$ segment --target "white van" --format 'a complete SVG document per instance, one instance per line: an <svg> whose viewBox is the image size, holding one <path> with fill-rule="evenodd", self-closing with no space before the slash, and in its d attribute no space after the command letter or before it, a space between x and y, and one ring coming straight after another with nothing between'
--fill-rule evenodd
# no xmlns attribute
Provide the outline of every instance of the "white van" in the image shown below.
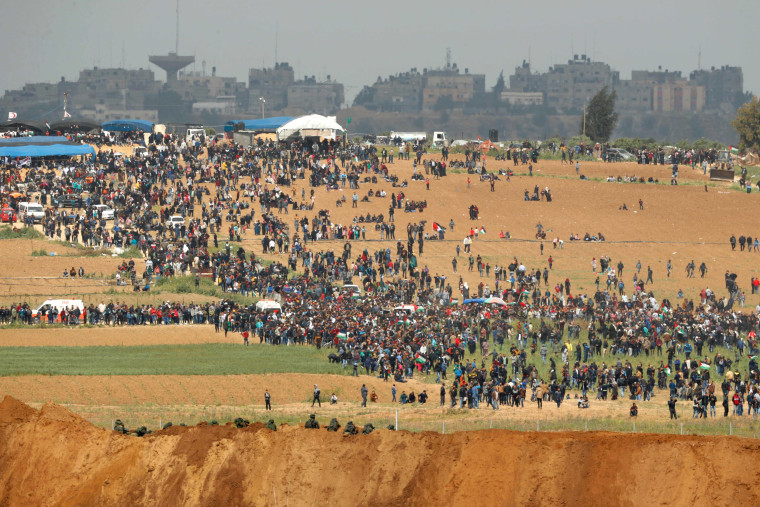
<svg viewBox="0 0 760 507"><path fill-rule="evenodd" d="M114 220L114 213L115 213L113 209L106 205L100 204L96 204L92 206L94 213L95 211L96 218L101 218L105 220Z"/></svg>
<svg viewBox="0 0 760 507"><path fill-rule="evenodd" d="M179 226L180 227L185 224L185 220L182 216L178 215L176 215L169 217L169 218L166 222L166 227L171 230L173 230L175 226Z"/></svg>
<svg viewBox="0 0 760 507"><path fill-rule="evenodd" d="M42 205L37 203L21 202L18 209L18 217L20 221L24 221L28 215L36 222L41 223L45 216L44 209Z"/></svg>
<svg viewBox="0 0 760 507"><path fill-rule="evenodd" d="M51 310L56 309L56 314L60 314L62 310L66 310L67 313L75 308L79 308L80 314L84 311L84 304L82 300L76 299L48 299L41 304L36 308L32 310L32 319L38 321L39 321L41 317L40 313L44 308L45 312L45 318L47 321L47 316ZM56 322L60 318L56 316Z"/></svg>
<svg viewBox="0 0 760 507"><path fill-rule="evenodd" d="M196 141L200 142L201 146L206 144L206 132L204 128L188 128L186 132L186 141L188 144L192 144Z"/></svg>

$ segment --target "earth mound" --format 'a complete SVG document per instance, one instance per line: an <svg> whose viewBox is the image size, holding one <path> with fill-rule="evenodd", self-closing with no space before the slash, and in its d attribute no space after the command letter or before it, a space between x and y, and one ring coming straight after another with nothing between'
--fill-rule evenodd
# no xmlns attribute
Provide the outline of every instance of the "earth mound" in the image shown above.
<svg viewBox="0 0 760 507"><path fill-rule="evenodd" d="M7 396L0 405L0 504L5 505L226 505L275 505L462 505L474 501L480 505L583 505L685 505L703 501L711 505L758 505L760 442L738 438L599 433L525 433L496 430L448 434L395 432L381 428L368 435L346 435L283 425L275 432L257 423L240 429L231 424L220 426L171 427L140 438L98 428L63 408L50 404L37 411Z"/></svg>

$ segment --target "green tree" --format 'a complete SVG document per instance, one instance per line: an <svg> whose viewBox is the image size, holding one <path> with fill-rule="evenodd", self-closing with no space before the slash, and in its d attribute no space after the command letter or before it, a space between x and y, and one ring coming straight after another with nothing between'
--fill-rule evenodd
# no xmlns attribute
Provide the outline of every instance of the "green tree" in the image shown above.
<svg viewBox="0 0 760 507"><path fill-rule="evenodd" d="M358 106L370 104L374 102L375 88L368 86L364 86L362 90L358 93L354 100L353 105Z"/></svg>
<svg viewBox="0 0 760 507"><path fill-rule="evenodd" d="M748 150L752 150L756 152L760 149L760 101L756 95L752 100L741 106L738 110L735 118L732 122L734 129L738 132L740 141L739 148L744 151Z"/></svg>
<svg viewBox="0 0 760 507"><path fill-rule="evenodd" d="M591 100L586 110L585 119L585 131L586 135L596 142L604 142L608 141L618 121L618 114L614 111L616 96L616 91L609 92L608 87L603 87ZM584 123L582 119L579 133L583 133L584 127Z"/></svg>

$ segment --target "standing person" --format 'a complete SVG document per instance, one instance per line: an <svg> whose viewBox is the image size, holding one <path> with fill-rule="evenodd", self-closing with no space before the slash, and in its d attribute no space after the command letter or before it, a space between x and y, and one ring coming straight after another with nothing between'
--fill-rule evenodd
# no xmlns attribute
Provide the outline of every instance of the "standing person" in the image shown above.
<svg viewBox="0 0 760 507"><path fill-rule="evenodd" d="M668 260L667 265L666 263L667 274L667 278L671 277L670 276L671 271L672 267L671 260Z"/></svg>
<svg viewBox="0 0 760 507"><path fill-rule="evenodd" d="M536 388L535 393L538 410L542 409L543 394L543 390L541 386L540 385Z"/></svg>
<svg viewBox="0 0 760 507"><path fill-rule="evenodd" d="M267 389L266 388L264 396L265 398L265 410L271 410L271 396Z"/></svg>
<svg viewBox="0 0 760 507"><path fill-rule="evenodd" d="M667 402L669 410L670 415L670 419L677 419L677 415L675 410L677 399L673 396L671 396L670 400Z"/></svg>
<svg viewBox="0 0 760 507"><path fill-rule="evenodd" d="M544 247L543 243L541 241L540 246L540 255L543 255Z"/></svg>
<svg viewBox="0 0 760 507"><path fill-rule="evenodd" d="M393 384L392 387L392 402L396 403L395 402L397 401L396 397L396 393L397 393L395 384Z"/></svg>
<svg viewBox="0 0 760 507"><path fill-rule="evenodd" d="M653 272L650 265L649 267L648 265L647 272L647 276L646 283L653 283L653 279L652 278Z"/></svg>
<svg viewBox="0 0 760 507"><path fill-rule="evenodd" d="M579 161L576 161L575 167L576 171L576 174L579 175L579 168L580 166Z"/></svg>
<svg viewBox="0 0 760 507"><path fill-rule="evenodd" d="M367 401L368 391L365 384L362 384L361 391L362 402L361 407L366 407Z"/></svg>
<svg viewBox="0 0 760 507"><path fill-rule="evenodd" d="M315 403L318 403L319 407L321 407L320 393L321 393L320 389L318 388L317 384L314 384L312 407L313 407Z"/></svg>
<svg viewBox="0 0 760 507"><path fill-rule="evenodd" d="M443 406L445 405L446 393L445 381L441 384L440 391L440 405Z"/></svg>

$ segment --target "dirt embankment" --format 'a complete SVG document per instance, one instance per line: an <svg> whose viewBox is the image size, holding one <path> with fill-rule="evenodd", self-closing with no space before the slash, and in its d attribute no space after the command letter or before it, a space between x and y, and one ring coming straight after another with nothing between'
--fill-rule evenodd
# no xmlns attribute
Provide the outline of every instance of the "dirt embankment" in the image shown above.
<svg viewBox="0 0 760 507"><path fill-rule="evenodd" d="M0 406L0 504L7 505L226 505L401 505L462 505L474 502L479 505L599 505L685 505L703 501L713 505L758 505L760 442L726 437L685 437L591 433L522 433L497 430L443 435L431 433L416 434L378 430L370 435L352 436L283 426L275 434L258 423L241 430L231 426L174 427L139 439L97 428L53 403L37 411L7 396Z"/></svg>

